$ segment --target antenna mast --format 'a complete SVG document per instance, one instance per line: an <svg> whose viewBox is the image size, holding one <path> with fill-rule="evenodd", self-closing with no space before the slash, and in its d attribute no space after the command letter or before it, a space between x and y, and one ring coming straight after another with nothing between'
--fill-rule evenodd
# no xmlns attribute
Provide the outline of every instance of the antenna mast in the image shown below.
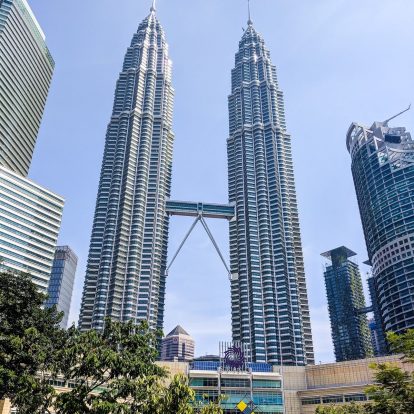
<svg viewBox="0 0 414 414"><path fill-rule="evenodd" d="M389 121L390 121L398 117L411 109L411 104L410 104L407 109L404 110L390 118L383 122L384 127L385 126L388 126Z"/></svg>
<svg viewBox="0 0 414 414"><path fill-rule="evenodd" d="M250 4L250 0L247 0L248 4L248 25L252 25L253 23L251 19L251 13Z"/></svg>

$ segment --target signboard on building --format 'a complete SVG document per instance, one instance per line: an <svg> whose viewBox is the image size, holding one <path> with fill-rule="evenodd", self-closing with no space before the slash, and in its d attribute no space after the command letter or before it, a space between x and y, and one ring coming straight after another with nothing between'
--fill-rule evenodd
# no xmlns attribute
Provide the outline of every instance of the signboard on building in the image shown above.
<svg viewBox="0 0 414 414"><path fill-rule="evenodd" d="M225 371L229 371L248 372L249 370L248 364L250 361L248 347L244 344L240 342L220 342L220 366L221 370Z"/></svg>

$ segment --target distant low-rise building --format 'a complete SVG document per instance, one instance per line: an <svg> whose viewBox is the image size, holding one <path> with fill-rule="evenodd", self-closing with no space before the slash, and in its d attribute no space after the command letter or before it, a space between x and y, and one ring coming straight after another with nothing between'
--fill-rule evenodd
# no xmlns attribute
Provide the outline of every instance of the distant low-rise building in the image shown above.
<svg viewBox="0 0 414 414"><path fill-rule="evenodd" d="M164 361L191 361L194 357L195 343L193 339L182 327L178 325L163 339L162 344L161 359Z"/></svg>
<svg viewBox="0 0 414 414"><path fill-rule="evenodd" d="M56 248L48 291L48 298L45 305L49 307L56 305L58 311L63 312L64 315L60 325L63 329L67 328L74 283L78 259L76 255L69 246L59 246Z"/></svg>

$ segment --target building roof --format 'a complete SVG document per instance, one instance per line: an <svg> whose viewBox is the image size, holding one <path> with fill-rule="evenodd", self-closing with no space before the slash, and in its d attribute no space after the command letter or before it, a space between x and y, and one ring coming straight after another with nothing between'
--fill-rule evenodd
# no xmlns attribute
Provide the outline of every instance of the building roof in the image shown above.
<svg viewBox="0 0 414 414"><path fill-rule="evenodd" d="M336 255L341 255L347 258L351 257L356 255L356 253L344 246L342 246L337 248L326 252L320 255L330 260L332 260L332 257Z"/></svg>
<svg viewBox="0 0 414 414"><path fill-rule="evenodd" d="M177 325L167 336L167 337L179 335L184 335L191 336L179 325Z"/></svg>

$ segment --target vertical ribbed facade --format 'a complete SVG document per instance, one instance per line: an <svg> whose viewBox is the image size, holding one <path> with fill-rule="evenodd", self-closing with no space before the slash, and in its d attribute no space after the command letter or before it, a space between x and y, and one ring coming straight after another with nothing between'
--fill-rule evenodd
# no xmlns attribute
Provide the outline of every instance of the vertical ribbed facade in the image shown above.
<svg viewBox="0 0 414 414"><path fill-rule="evenodd" d="M28 173L45 104L54 68L54 62L45 43L45 37L30 8L25 0L0 0L0 165L24 176Z"/></svg>
<svg viewBox="0 0 414 414"><path fill-rule="evenodd" d="M332 336L336 360L338 362L368 358L373 356L370 331L368 325L367 317L365 312L366 304L363 289L362 280L358 265L348 258L357 254L343 246L321 254L331 262L326 265L324 274Z"/></svg>
<svg viewBox="0 0 414 414"><path fill-rule="evenodd" d="M352 158L352 171L369 258L372 269L372 279L370 279L370 289L377 326L385 332L392 331L398 333L414 328L414 292L412 287L414 283L414 142L409 132L403 127L392 128L388 126L388 121L376 122L369 128L353 122L347 134L347 146ZM384 345L383 335L380 335L380 343ZM386 352L385 348L380 352Z"/></svg>
<svg viewBox="0 0 414 414"><path fill-rule="evenodd" d="M152 327L162 327L164 311L165 277L168 235L168 219L165 209L166 200L170 194L173 144L172 119L174 93L171 82L171 66L164 32L152 7L150 15L140 24L126 53L123 68L116 87L113 111L107 132L95 213L79 324L81 329L102 329L105 316L121 321L134 320L148 320Z"/></svg>
<svg viewBox="0 0 414 414"><path fill-rule="evenodd" d="M269 53L262 38L250 22L240 42L232 75L232 92L229 98L229 112L230 134L227 144L228 150L229 201L236 204L236 219L230 223L230 235L232 314L233 340L243 342L249 346L253 361L287 365L299 365L312 364L314 360L312 338L298 214L291 149L291 138L286 130L283 94L278 87L275 67L271 62Z"/></svg>
<svg viewBox="0 0 414 414"><path fill-rule="evenodd" d="M50 280L48 290L48 298L45 304L48 307L56 306L58 311L63 313L63 317L60 324L61 328L66 329L68 324L69 315L72 297L74 282L76 273L78 258L71 248L68 246L58 246L55 252Z"/></svg>

